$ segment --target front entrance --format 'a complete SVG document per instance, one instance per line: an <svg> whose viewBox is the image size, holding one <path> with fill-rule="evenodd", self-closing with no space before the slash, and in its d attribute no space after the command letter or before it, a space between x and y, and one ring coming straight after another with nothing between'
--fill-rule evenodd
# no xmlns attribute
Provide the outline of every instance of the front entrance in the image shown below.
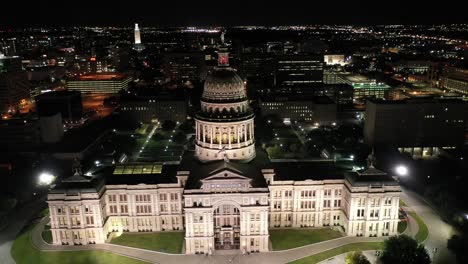
<svg viewBox="0 0 468 264"><path fill-rule="evenodd" d="M239 249L240 245L240 212L238 208L232 205L221 205L215 209L214 216L214 223L215 245L215 249Z"/></svg>

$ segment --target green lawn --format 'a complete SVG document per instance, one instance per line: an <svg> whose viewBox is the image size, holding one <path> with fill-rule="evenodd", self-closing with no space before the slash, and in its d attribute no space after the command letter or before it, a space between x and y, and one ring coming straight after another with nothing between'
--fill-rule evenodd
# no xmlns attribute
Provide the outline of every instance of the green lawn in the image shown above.
<svg viewBox="0 0 468 264"><path fill-rule="evenodd" d="M323 241L341 237L343 236L341 232L328 228L323 228L319 229L269 229L270 238L272 243L273 250L284 250L292 248L298 247Z"/></svg>
<svg viewBox="0 0 468 264"><path fill-rule="evenodd" d="M53 263L68 264L105 264L109 263L130 264L142 264L147 262L141 261L118 255L101 251L78 251L56 252L42 252L38 250L31 244L30 239L32 227L30 225L25 231L20 234L14 242L11 251L12 257L17 264L28 264L32 263L37 264L49 264Z"/></svg>
<svg viewBox="0 0 468 264"><path fill-rule="evenodd" d="M50 230L44 230L42 233L42 237L45 242L51 244L52 244L53 241L51 232Z"/></svg>
<svg viewBox="0 0 468 264"><path fill-rule="evenodd" d="M428 228L424 222L420 217L419 215L412 211L408 211L408 214L412 216L414 218L418 225L418 231L415 237L416 241L419 243L420 243L426 240L428 236Z"/></svg>
<svg viewBox="0 0 468 264"><path fill-rule="evenodd" d="M288 263L291 264L310 264L317 263L324 260L331 258L337 255L345 253L354 251L375 250L379 250L383 249L383 242L361 242L359 243L353 243L329 250L313 255Z"/></svg>
<svg viewBox="0 0 468 264"><path fill-rule="evenodd" d="M399 200L399 204L400 208L402 206L407 206L405 202L401 199Z"/></svg>
<svg viewBox="0 0 468 264"><path fill-rule="evenodd" d="M184 239L184 232L179 232L165 231L167 232L143 233L124 233L120 236L112 239L111 243L121 245L132 247L141 248L151 250L164 252L169 253L181 253Z"/></svg>
<svg viewBox="0 0 468 264"><path fill-rule="evenodd" d="M401 221L399 222L398 223L398 228L397 226L398 233L402 233L406 230L407 226L407 221Z"/></svg>

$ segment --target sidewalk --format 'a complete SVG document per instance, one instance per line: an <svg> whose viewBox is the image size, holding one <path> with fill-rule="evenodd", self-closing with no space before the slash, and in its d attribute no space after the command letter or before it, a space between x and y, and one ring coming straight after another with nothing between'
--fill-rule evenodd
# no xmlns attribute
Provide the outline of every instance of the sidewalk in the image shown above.
<svg viewBox="0 0 468 264"><path fill-rule="evenodd" d="M186 264L211 263L234 263L281 264L286 263L311 255L315 254L351 243L362 242L380 242L386 238L344 237L317 243L297 248L281 251L276 251L261 253L253 253L249 255L241 255L240 252L235 252L231 255L211 255L213 256L197 255L171 254L129 247L110 244L101 244L78 246L56 246L50 245L44 242L41 235L44 225L49 221L47 216L32 230L32 242L35 247L42 251L65 251L88 250L101 250L133 258L153 263L182 263Z"/></svg>

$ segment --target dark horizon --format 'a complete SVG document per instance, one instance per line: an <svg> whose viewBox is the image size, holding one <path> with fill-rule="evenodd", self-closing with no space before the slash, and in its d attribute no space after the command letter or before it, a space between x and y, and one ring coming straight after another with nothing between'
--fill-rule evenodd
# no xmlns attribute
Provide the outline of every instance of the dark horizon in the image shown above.
<svg viewBox="0 0 468 264"><path fill-rule="evenodd" d="M0 20L0 27L11 27L70 26L126 26L137 22L145 26L158 26L162 27L181 26L220 26L224 27L254 25L265 26L312 25L326 24L331 25L359 25L394 24L417 25L446 24L463 24L468 22L463 8L459 8L454 4L442 6L432 6L429 2L421 3L414 2L395 1L390 4L384 3L359 3L313 2L306 4L288 1L286 6L271 2L243 3L239 1L222 3L164 3L165 6L158 6L159 3L130 5L128 1L102 1L98 2L85 0L76 5L66 5L62 2L56 1L50 1L46 4L34 3L27 3L27 11L19 2L9 3Z"/></svg>

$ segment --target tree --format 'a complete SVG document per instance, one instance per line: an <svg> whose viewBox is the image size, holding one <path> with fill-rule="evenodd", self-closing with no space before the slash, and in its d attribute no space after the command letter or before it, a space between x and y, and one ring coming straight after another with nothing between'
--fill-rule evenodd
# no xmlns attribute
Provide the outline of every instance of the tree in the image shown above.
<svg viewBox="0 0 468 264"><path fill-rule="evenodd" d="M362 252L358 251L354 252L351 252L347 254L346 259L346 264L370 264L370 262L365 255L362 254Z"/></svg>
<svg viewBox="0 0 468 264"><path fill-rule="evenodd" d="M457 235L453 235L447 242L447 248L453 252L456 255L457 263L468 263L468 253L466 249L468 248L468 240L465 238L461 237Z"/></svg>
<svg viewBox="0 0 468 264"><path fill-rule="evenodd" d="M396 263L403 264L428 264L432 262L429 255L423 244L418 244L416 240L406 235L400 235L398 236L393 236L388 239L384 241L384 249L381 258L382 264L392 264Z"/></svg>
<svg viewBox="0 0 468 264"><path fill-rule="evenodd" d="M171 120L167 120L163 122L161 126L164 131L169 131L174 130L176 126L176 122L175 122Z"/></svg>
<svg viewBox="0 0 468 264"><path fill-rule="evenodd" d="M185 121L187 122L183 122L179 127L179 129L188 134L189 133L193 132L194 128L194 125L189 121Z"/></svg>
<svg viewBox="0 0 468 264"><path fill-rule="evenodd" d="M177 132L174 136L174 141L177 143L181 144L185 143L185 142L187 138L185 134L181 132Z"/></svg>

